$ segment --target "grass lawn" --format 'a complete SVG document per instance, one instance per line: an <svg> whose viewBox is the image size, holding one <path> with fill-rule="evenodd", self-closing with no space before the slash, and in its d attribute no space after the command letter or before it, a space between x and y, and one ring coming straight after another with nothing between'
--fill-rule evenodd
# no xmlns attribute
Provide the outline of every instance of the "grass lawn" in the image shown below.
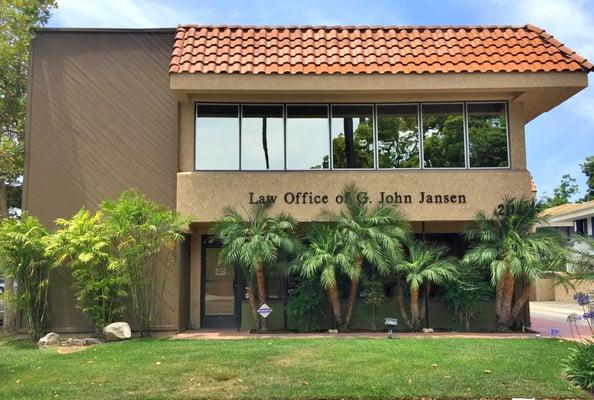
<svg viewBox="0 0 594 400"><path fill-rule="evenodd" d="M560 364L571 344L555 340L517 339L504 340L474 339L288 339L279 338L217 341L190 341L140 340L95 346L78 353L58 354L55 349L39 350L24 342L0 342L0 399L194 399L201 398L226 399L245 398L336 399L363 398L367 399L408 398L500 398L523 397L554 398L590 398L585 392L570 387L562 376Z"/></svg>

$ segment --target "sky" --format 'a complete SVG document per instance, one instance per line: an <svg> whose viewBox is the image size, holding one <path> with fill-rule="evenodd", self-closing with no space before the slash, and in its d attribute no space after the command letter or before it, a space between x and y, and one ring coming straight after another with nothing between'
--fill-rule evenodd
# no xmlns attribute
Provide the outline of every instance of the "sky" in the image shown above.
<svg viewBox="0 0 594 400"><path fill-rule="evenodd" d="M165 1L117 0L58 0L59 6L48 23L48 27L103 27L132 28L173 27L181 23L207 24L280 25L522 25L529 23L545 29L559 40L589 60L594 59L594 0L444 0L438 1L418 0L332 1L314 0L283 1L261 0L204 0L196 1L174 0ZM576 178L581 190L574 200L582 196L585 189L585 179L579 165L588 155L594 155L594 88L587 88L556 108L530 122L526 127L527 162L538 188L539 197L546 193L551 194L565 173Z"/></svg>

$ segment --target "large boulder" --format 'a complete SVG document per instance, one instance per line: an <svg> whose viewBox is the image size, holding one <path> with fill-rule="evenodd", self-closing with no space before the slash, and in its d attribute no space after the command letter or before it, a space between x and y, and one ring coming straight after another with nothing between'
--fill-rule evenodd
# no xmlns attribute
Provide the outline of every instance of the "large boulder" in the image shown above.
<svg viewBox="0 0 594 400"><path fill-rule="evenodd" d="M57 346L60 345L60 335L56 333L52 332L50 332L40 339L37 343L38 346L41 347Z"/></svg>
<svg viewBox="0 0 594 400"><path fill-rule="evenodd" d="M103 334L107 342L108 341L116 341L129 339L131 336L131 330L129 324L125 322L116 322L106 326L103 330Z"/></svg>

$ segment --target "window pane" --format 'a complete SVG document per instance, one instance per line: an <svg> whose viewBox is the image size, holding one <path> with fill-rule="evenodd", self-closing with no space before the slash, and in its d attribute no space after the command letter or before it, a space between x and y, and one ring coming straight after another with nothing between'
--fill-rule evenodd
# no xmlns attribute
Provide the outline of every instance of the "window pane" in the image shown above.
<svg viewBox="0 0 594 400"><path fill-rule="evenodd" d="M287 107L286 135L287 155L287 169L292 170L321 169L328 169L329 165L329 130L328 107L324 105L294 105Z"/></svg>
<svg viewBox="0 0 594 400"><path fill-rule="evenodd" d="M241 159L241 166L242 170L280 170L284 169L284 138L283 105L245 105L242 110Z"/></svg>
<svg viewBox="0 0 594 400"><path fill-rule="evenodd" d="M470 167L508 167L508 154L506 108L505 103L468 103L468 125L470 160Z"/></svg>
<svg viewBox="0 0 594 400"><path fill-rule="evenodd" d="M423 144L424 166L427 168L448 168L465 167L463 108L463 104L431 104L427 105L422 105L423 121Z"/></svg>
<svg viewBox="0 0 594 400"><path fill-rule="evenodd" d="M333 168L374 168L374 159L373 124L372 120L373 108L371 105L358 106L350 105L342 105L338 106L332 106L332 138Z"/></svg>
<svg viewBox="0 0 594 400"><path fill-rule="evenodd" d="M198 104L196 118L195 159L195 168L198 170L235 170L239 169L239 107L236 105L208 105Z"/></svg>
<svg viewBox="0 0 594 400"><path fill-rule="evenodd" d="M418 123L418 110L416 105L377 105L378 135L378 146L379 168L419 168L419 146Z"/></svg>

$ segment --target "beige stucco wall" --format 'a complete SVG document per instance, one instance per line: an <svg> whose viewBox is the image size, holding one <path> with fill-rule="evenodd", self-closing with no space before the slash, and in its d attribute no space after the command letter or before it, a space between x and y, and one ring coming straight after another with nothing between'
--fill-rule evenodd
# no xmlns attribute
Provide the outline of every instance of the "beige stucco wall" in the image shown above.
<svg viewBox="0 0 594 400"><path fill-rule="evenodd" d="M530 196L530 175L526 170L431 171L426 171L401 172L384 171L378 172L315 171L299 172L191 172L178 174L177 209L183 214L189 216L195 221L208 222L216 220L224 206L244 207L249 206L250 192L254 193L253 198L262 195L278 196L272 210L290 212L298 221L309 221L315 218L321 208L336 209L341 206L334 200L346 183L355 182L364 191L368 193L370 204L378 204L381 192L407 194L411 196L412 203L399 205L400 209L410 221L470 221L478 211L485 210L490 211L500 203L504 196ZM283 200L286 192L310 192L328 197L328 204L289 204ZM464 195L466 203L430 204L421 201L421 191L432 194Z"/></svg>
<svg viewBox="0 0 594 400"><path fill-rule="evenodd" d="M538 279L535 283L531 285L530 290L530 301L555 301L555 295L554 280L547 278L542 279Z"/></svg>
<svg viewBox="0 0 594 400"><path fill-rule="evenodd" d="M594 282L578 282L572 281L574 288L566 288L561 285L557 285L555 288L555 301L569 303L575 303L575 300L573 299L573 295L579 292L586 293L590 291L594 291Z"/></svg>

